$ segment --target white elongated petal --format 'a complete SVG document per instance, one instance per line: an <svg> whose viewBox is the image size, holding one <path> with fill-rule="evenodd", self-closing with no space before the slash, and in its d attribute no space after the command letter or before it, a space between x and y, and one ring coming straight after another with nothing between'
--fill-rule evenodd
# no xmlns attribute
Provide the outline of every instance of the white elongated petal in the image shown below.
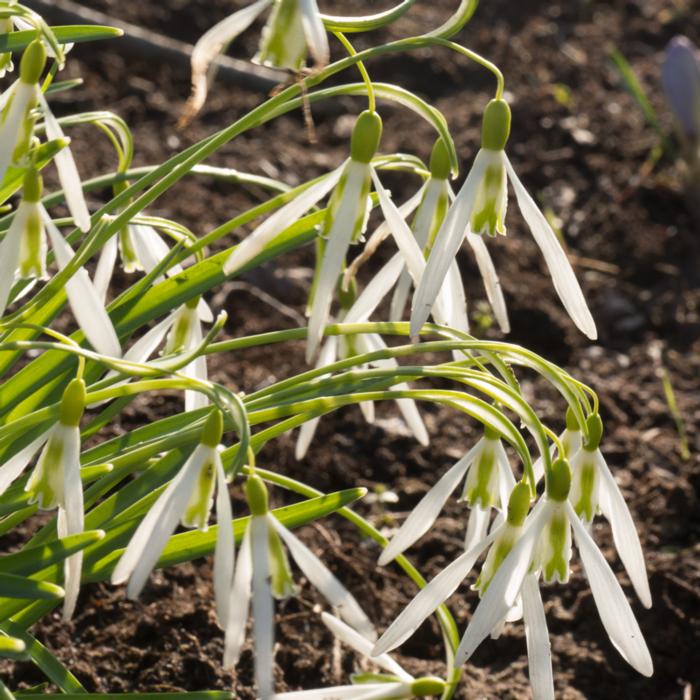
<svg viewBox="0 0 700 700"><path fill-rule="evenodd" d="M375 653L373 646L374 639L370 640L366 638L333 615L323 612L322 621L331 631L337 639L346 644L363 656L369 659L379 667L405 681L410 681L414 679L393 659L383 652Z"/></svg>
<svg viewBox="0 0 700 700"><path fill-rule="evenodd" d="M467 228L478 190L488 159L484 157L484 152L480 151L462 187L450 209L437 235L424 271L413 298L411 316L411 335L416 336L429 316L436 298L446 276L447 272L461 245Z"/></svg>
<svg viewBox="0 0 700 700"><path fill-rule="evenodd" d="M77 320L86 337L98 352L113 357L121 357L121 350L115 330L97 291L93 285L85 269L81 268L66 282L65 289L70 305ZM65 268L73 258L74 252L48 215L46 211L42 206L42 215L60 269Z"/></svg>
<svg viewBox="0 0 700 700"><path fill-rule="evenodd" d="M491 507L483 509L478 505L474 505L470 510L464 546L465 551L469 551L484 540L488 529L491 511Z"/></svg>
<svg viewBox="0 0 700 700"><path fill-rule="evenodd" d="M391 688L393 693L397 686L403 686L403 684L391 683L377 683L367 684L357 684L288 692L275 694L273 700L366 700L367 693L374 693Z"/></svg>
<svg viewBox="0 0 700 700"><path fill-rule="evenodd" d="M552 505L545 497L537 505L528 518L520 538L498 569L476 610L456 652L456 664L461 665L471 656L479 645L506 616L515 603L531 561L534 547L551 512Z"/></svg>
<svg viewBox="0 0 700 700"><path fill-rule="evenodd" d="M38 437L5 462L0 468L0 495L2 495L11 484L23 471L42 446L47 440L52 428L50 428Z"/></svg>
<svg viewBox="0 0 700 700"><path fill-rule="evenodd" d="M333 292L348 248L350 244L358 214L358 207L365 206L361 196L368 168L366 164L350 161L347 165L347 174L344 191L329 233L323 258L309 318L306 357L307 362L311 362L322 337L329 315Z"/></svg>
<svg viewBox="0 0 700 700"><path fill-rule="evenodd" d="M505 157L506 169L514 190L522 214L531 231L534 238L544 257L556 290L567 312L579 329L588 337L594 341L597 337L597 330L576 277L567 257L550 225L518 177L509 160Z"/></svg>
<svg viewBox="0 0 700 700"><path fill-rule="evenodd" d="M479 557L495 538L497 532L493 532L487 538L477 544L477 546L463 553L426 585L400 614L385 632L372 650L372 654L383 654L399 646L405 641L410 638L427 617L433 613L443 602L449 598L468 575Z"/></svg>
<svg viewBox="0 0 700 700"><path fill-rule="evenodd" d="M419 280L425 268L425 260L413 233L381 182L375 170L371 169L372 179L378 196L380 207L401 254L405 264L414 281Z"/></svg>
<svg viewBox="0 0 700 700"><path fill-rule="evenodd" d="M252 588L253 627L255 643L255 676L260 700L270 700L273 694L273 680L274 610L270 579L268 551L268 531L272 517L267 516L252 516L250 524L253 567Z"/></svg>
<svg viewBox="0 0 700 700"><path fill-rule="evenodd" d="M404 522L397 533L383 550L377 562L383 567L404 551L430 529L450 495L464 476L482 447L480 440L467 454L452 466L425 495Z"/></svg>
<svg viewBox="0 0 700 700"><path fill-rule="evenodd" d="M169 253L169 248L154 228L150 226L138 224L130 225L134 250L137 258L146 273L150 273ZM169 269L168 274L174 275L182 271L182 267L178 264Z"/></svg>
<svg viewBox="0 0 700 700"><path fill-rule="evenodd" d="M224 669L232 669L238 660L244 642L246 622L250 604L253 567L251 548L251 530L249 526L243 537L236 564L228 609L228 619L225 636L225 648L223 665Z"/></svg>
<svg viewBox="0 0 700 700"><path fill-rule="evenodd" d="M303 459L307 452L316 430L318 424L320 420L320 416L308 421L301 425L295 449L295 458L299 460ZM321 347L316 367L322 367L334 362L337 358L338 336L329 336ZM329 375L323 375L320 379Z"/></svg>
<svg viewBox="0 0 700 700"><path fill-rule="evenodd" d="M529 675L534 700L554 700L554 691L551 654L551 649L544 610L537 577L530 573L525 578L522 589L522 596L523 614L528 654Z"/></svg>
<svg viewBox="0 0 700 700"><path fill-rule="evenodd" d="M458 266L455 259L448 269L446 278L436 299L432 312L436 322L448 325L453 328L465 332L469 332L469 324L466 298ZM463 356L461 352L455 351L455 360Z"/></svg>
<svg viewBox="0 0 700 700"><path fill-rule="evenodd" d="M260 253L271 240L303 215L329 193L338 182L345 167L344 163L286 204L269 217L246 237L236 248L227 260L224 266L224 273L229 274L241 268Z"/></svg>
<svg viewBox="0 0 700 700"><path fill-rule="evenodd" d="M625 595L609 565L571 506L567 501L566 505L574 536L599 614L604 627L611 641L626 661L644 676L651 676L653 672L652 660L640 629Z"/></svg>
<svg viewBox="0 0 700 700"><path fill-rule="evenodd" d="M208 376L207 363L205 355L199 355L190 363L180 370L184 375L202 381L208 381ZM185 412L193 411L208 405L209 401L207 395L200 391L190 390L185 390ZM189 338L188 349L193 349L201 343L202 339L202 331L200 323L197 319L193 324Z"/></svg>
<svg viewBox="0 0 700 700"><path fill-rule="evenodd" d="M69 536L84 532L83 490L80 475L80 433L78 427L60 427L64 434L63 467L64 471L65 527L65 534L60 536ZM80 586L83 552L79 551L67 558L64 564L64 588L65 592L63 610L63 620L69 620L72 616L76 606Z"/></svg>
<svg viewBox="0 0 700 700"><path fill-rule="evenodd" d="M299 6L301 11L301 20L307 44L310 52L314 59L317 68L322 68L328 64L330 52L326 30L322 21L317 4L316 0L300 0Z"/></svg>
<svg viewBox="0 0 700 700"><path fill-rule="evenodd" d="M20 204L14 218L4 238L0 243L0 318L4 314L15 277L20 254L21 234L25 226L29 210L25 202Z"/></svg>
<svg viewBox="0 0 700 700"><path fill-rule="evenodd" d="M233 518L228 485L219 454L215 452L217 487L216 503L217 531L214 560L214 587L217 616L220 627L227 629L229 615L229 605L233 580L235 549L235 544L231 522Z"/></svg>
<svg viewBox="0 0 700 700"><path fill-rule="evenodd" d="M516 484L508 458L502 443L499 439L495 447L495 451L499 474L498 482L499 486L500 508L502 512L506 512L510 495Z"/></svg>
<svg viewBox="0 0 700 700"><path fill-rule="evenodd" d="M343 322L350 323L356 323L366 321L376 309L386 295L394 285L404 267L404 262L401 253L396 253L379 271L372 279L355 301L345 317Z"/></svg>
<svg viewBox="0 0 700 700"><path fill-rule="evenodd" d="M188 107L190 115L195 114L201 109L206 99L209 67L214 60L232 40L250 26L255 19L271 4L273 0L258 0L258 1L231 15L217 24L202 35L195 45L191 55L192 78L192 94Z"/></svg>
<svg viewBox="0 0 700 700"><path fill-rule="evenodd" d="M389 312L389 321L401 321L403 317L404 311L406 306L413 282L411 277L407 270L404 268L401 273L394 289Z"/></svg>
<svg viewBox="0 0 700 700"><path fill-rule="evenodd" d="M195 450L175 477L161 494L140 523L113 572L111 579L113 584L119 584L129 579L127 594L129 598L137 598L165 545L180 519L193 490L196 480L205 461L210 455L211 448L199 444Z"/></svg>
<svg viewBox="0 0 700 700"><path fill-rule="evenodd" d="M599 450L596 454L596 464L600 478L600 506L603 513L610 523L616 548L639 598L642 603L646 608L650 608L652 603L643 552L632 516L612 474Z"/></svg>
<svg viewBox="0 0 700 700"><path fill-rule="evenodd" d="M207 323L212 323L214 320L214 315L211 309L204 299L205 298L200 298L197 308L197 315L200 321Z"/></svg>
<svg viewBox="0 0 700 700"><path fill-rule="evenodd" d="M12 98L6 118L0 130L0 182L4 177L7 169L12 163L12 156L17 144L18 137L29 105L39 90L36 85L29 85L18 79L7 91L9 97L12 90Z"/></svg>
<svg viewBox="0 0 700 700"><path fill-rule="evenodd" d="M483 237L468 230L466 238L474 253L476 262L483 281L486 294L502 333L510 333L510 326L505 299L498 275L491 257L486 243Z"/></svg>
<svg viewBox="0 0 700 700"><path fill-rule="evenodd" d="M90 230L91 226L90 216L83 192L82 185L75 161L70 149L67 145L54 156L54 161L56 165L61 186L63 190L67 205L76 225L81 231L86 232ZM37 91L41 108L44 118L47 137L52 140L65 138L59 123L53 114L42 92Z"/></svg>
<svg viewBox="0 0 700 700"><path fill-rule="evenodd" d="M362 401L359 405L361 411L366 422L373 425L375 418L375 411L374 402L370 401Z"/></svg>
<svg viewBox="0 0 700 700"><path fill-rule="evenodd" d="M311 550L292 533L273 517L270 521L286 544L294 560L312 585L320 592L345 621L363 636L372 641L376 639L377 635L373 625L354 597Z"/></svg>
<svg viewBox="0 0 700 700"><path fill-rule="evenodd" d="M124 356L124 359L134 362L142 363L149 359L158 347L163 341L167 333L174 321L174 313L171 313L148 331L131 346Z"/></svg>
<svg viewBox="0 0 700 700"><path fill-rule="evenodd" d="M93 284L95 288L99 298L104 306L106 300L106 296L113 273L118 253L118 246L116 235L109 238L104 245L97 264L93 280Z"/></svg>

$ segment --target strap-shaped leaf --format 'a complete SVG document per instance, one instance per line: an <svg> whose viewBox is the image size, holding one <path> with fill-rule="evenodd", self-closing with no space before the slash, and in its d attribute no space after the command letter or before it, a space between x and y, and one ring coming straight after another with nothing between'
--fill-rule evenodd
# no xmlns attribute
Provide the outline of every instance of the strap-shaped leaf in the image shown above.
<svg viewBox="0 0 700 700"><path fill-rule="evenodd" d="M0 573L0 596L11 598L24 599L58 600L62 598L64 594L63 588L50 582L32 579L12 574Z"/></svg>
<svg viewBox="0 0 700 700"><path fill-rule="evenodd" d="M64 26L49 27L59 44L78 43L117 38L123 35L123 30L113 27L98 25L64 25ZM0 35L0 52L10 52L19 51L25 48L36 38L36 30L21 30Z"/></svg>

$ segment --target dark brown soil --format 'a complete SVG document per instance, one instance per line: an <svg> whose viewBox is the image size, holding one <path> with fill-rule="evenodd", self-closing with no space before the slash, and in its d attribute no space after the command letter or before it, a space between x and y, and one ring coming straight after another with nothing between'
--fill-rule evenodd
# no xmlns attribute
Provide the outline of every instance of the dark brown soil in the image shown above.
<svg viewBox="0 0 700 700"><path fill-rule="evenodd" d="M607 640L579 565L575 562L571 583L544 591L559 697L689 699L700 690L699 441L700 397L698 230L684 207L679 168L668 157L651 167L648 156L659 140L621 84L608 56L615 46L630 60L667 129L671 123L659 93L659 68L664 44L677 32L700 40L700 9L685 0L536 1L491 0L482 6L463 34L464 41L498 63L504 72L514 120L509 155L540 203L557 213L602 338L593 345L575 331L558 302L534 246L514 209L509 214L509 238L492 245L514 322L510 338L564 365L600 393L606 427L604 450L631 507L645 546L654 604L650 612L633 605L655 661L655 676L646 680L629 668ZM221 672L222 636L213 614L210 561L201 561L156 574L139 604L125 602L123 591L104 585L85 586L75 620L66 626L55 615L36 626L36 635L68 665L91 692L234 688L239 697L250 697L252 657L248 646L234 676ZM385 486L399 493L399 504L386 507L359 505L358 510L390 529L438 478L477 438L475 427L449 411L424 408L432 445L423 449L397 431L392 407L385 408L375 426L367 426L354 408L323 420L309 455L301 464L294 460L292 435L266 447L259 462L328 491L356 485ZM182 134L174 126L189 89L187 73L121 52L118 42L75 48L68 73L85 77L85 87L56 99L72 109L111 108L129 121L136 135L137 164L154 163L240 116L263 96L217 85L202 117ZM315 113L318 150L308 144L300 115L283 118L226 146L212 161L296 183L330 168L346 155L349 115L362 108L361 101L346 100L340 114ZM480 114L493 86L490 76L447 53L422 51L369 64L373 78L397 82L432 100L447 116L464 165L470 162L478 145ZM393 568L375 569L377 548L359 538L348 524L336 518L301 529L301 535L351 587L380 628L384 628L416 592ZM317 596L305 586L300 597L278 606L278 690L343 683L356 661L333 646L316 615ZM520 698L529 696L523 629L517 624L498 641L484 643L465 671L459 698ZM151 2L92 0L90 5L127 20L190 42L241 1ZM202 235L263 195L193 178L158 201L150 211L175 218ZM248 391L303 368L300 344L214 358L215 378ZM294 322L244 289L223 287L211 302L229 311L231 336L291 326ZM459 552L466 512L454 502L410 554L429 578ZM286 276L286 271L309 273L311 252L302 250L249 275L245 280L302 313L306 286L303 275ZM433 134L411 114L388 106L382 148L429 154ZM441 645L437 625L431 620L401 650L400 660L411 673L442 672ZM417 33L437 25L457 1L439 0L418 5L390 30L358 39L358 44ZM73 133L81 168L98 172L113 166L109 150L96 133ZM659 353L672 383L689 438L691 458L681 459L678 436L664 394ZM523 386L548 421L561 423L561 403L526 375ZM476 598L465 585L450 603L463 630ZM131 408L123 427L178 407L168 402ZM10 688L40 682L37 670L21 663L8 670ZM473 262L462 259L472 310L484 296ZM251 56L257 39L252 31L235 44L233 55ZM360 12L364 2L334 2L333 11ZM599 542L610 542L608 527L599 524L594 531ZM409 192L401 180L393 181L396 198Z"/></svg>

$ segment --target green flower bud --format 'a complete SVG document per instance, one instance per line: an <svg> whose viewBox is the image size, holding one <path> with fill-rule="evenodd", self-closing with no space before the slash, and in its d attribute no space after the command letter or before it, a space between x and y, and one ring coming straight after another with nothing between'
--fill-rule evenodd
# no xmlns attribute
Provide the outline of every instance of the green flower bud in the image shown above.
<svg viewBox="0 0 700 700"><path fill-rule="evenodd" d="M500 433L489 426L484 425L484 438L492 440L496 440L500 439L501 435Z"/></svg>
<svg viewBox="0 0 700 700"><path fill-rule="evenodd" d="M496 151L500 151L504 149L509 137L511 122L511 113L508 105L503 99L494 99L489 102L484 112L482 126L482 133L481 144L483 148Z"/></svg>
<svg viewBox="0 0 700 700"><path fill-rule="evenodd" d="M26 84L32 85L38 83L45 66L46 60L46 51L43 43L39 40L34 40L26 48L22 56L20 64L20 80Z"/></svg>
<svg viewBox="0 0 700 700"><path fill-rule="evenodd" d="M566 412L566 429L570 431L578 431L581 429L577 418L574 412L570 406L568 406Z"/></svg>
<svg viewBox="0 0 700 700"><path fill-rule="evenodd" d="M66 426L78 426L85 408L86 390L85 382L81 379L76 378L69 383L63 394L60 405L59 412L59 419L60 423Z"/></svg>
<svg viewBox="0 0 700 700"><path fill-rule="evenodd" d="M377 113L366 110L361 113L358 117L354 127L351 139L351 158L355 161L363 163L369 163L376 152L382 135L382 121Z"/></svg>
<svg viewBox="0 0 700 700"><path fill-rule="evenodd" d="M595 451L598 447L601 441L603 432L603 423L598 413L589 415L586 422L588 435L584 447L590 451Z"/></svg>
<svg viewBox="0 0 700 700"><path fill-rule="evenodd" d="M521 526L524 522L529 510L530 502L530 488L528 484L520 481L514 488L509 498L507 513L507 522L514 526Z"/></svg>
<svg viewBox="0 0 700 700"><path fill-rule="evenodd" d="M221 411L215 408L210 413L204 425L200 440L201 444L215 449L221 441L223 430L223 417Z"/></svg>
<svg viewBox="0 0 700 700"><path fill-rule="evenodd" d="M422 697L440 695L444 691L446 684L442 679L431 676L416 679L411 685L411 692L414 697Z"/></svg>
<svg viewBox="0 0 700 700"><path fill-rule="evenodd" d="M551 474L546 486L547 496L551 499L557 501L564 501L567 499L571 485L571 469L568 461L564 458L558 458L552 465Z"/></svg>
<svg viewBox="0 0 700 700"><path fill-rule="evenodd" d="M343 287L341 276L341 280L337 286L338 298L340 306L343 310L349 310L352 306L357 298L357 282L354 277L350 279L346 288Z"/></svg>
<svg viewBox="0 0 700 700"><path fill-rule="evenodd" d="M24 177L22 198L27 202L37 202L41 200L43 193L43 181L41 175L37 170L30 168L26 173Z"/></svg>
<svg viewBox="0 0 700 700"><path fill-rule="evenodd" d="M269 509L269 500L267 488L263 480L256 475L248 476L245 486L245 494L252 516L258 516L265 515Z"/></svg>
<svg viewBox="0 0 700 700"><path fill-rule="evenodd" d="M432 151L430 159L430 170L432 178L443 179L447 179L450 173L450 161L448 149L442 138L438 138L435 142Z"/></svg>
<svg viewBox="0 0 700 700"><path fill-rule="evenodd" d="M199 296L195 296L187 301L186 303L185 301L185 306L190 309L195 309L198 307L201 297Z"/></svg>

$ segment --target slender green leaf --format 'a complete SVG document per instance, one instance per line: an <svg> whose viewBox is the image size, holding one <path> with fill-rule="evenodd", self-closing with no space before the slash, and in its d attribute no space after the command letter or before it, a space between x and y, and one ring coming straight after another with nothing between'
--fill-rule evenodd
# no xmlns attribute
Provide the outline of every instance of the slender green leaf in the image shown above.
<svg viewBox="0 0 700 700"><path fill-rule="evenodd" d="M30 599L57 600L63 598L64 594L63 588L47 581L36 580L12 574L0 573L0 596L9 598Z"/></svg>
<svg viewBox="0 0 700 700"><path fill-rule="evenodd" d="M123 31L117 28L97 25L67 25L61 26L49 27L60 44L77 43L99 40L117 38L123 35ZM35 30L23 30L0 35L0 52L12 52L22 50L35 39L37 34Z"/></svg>

